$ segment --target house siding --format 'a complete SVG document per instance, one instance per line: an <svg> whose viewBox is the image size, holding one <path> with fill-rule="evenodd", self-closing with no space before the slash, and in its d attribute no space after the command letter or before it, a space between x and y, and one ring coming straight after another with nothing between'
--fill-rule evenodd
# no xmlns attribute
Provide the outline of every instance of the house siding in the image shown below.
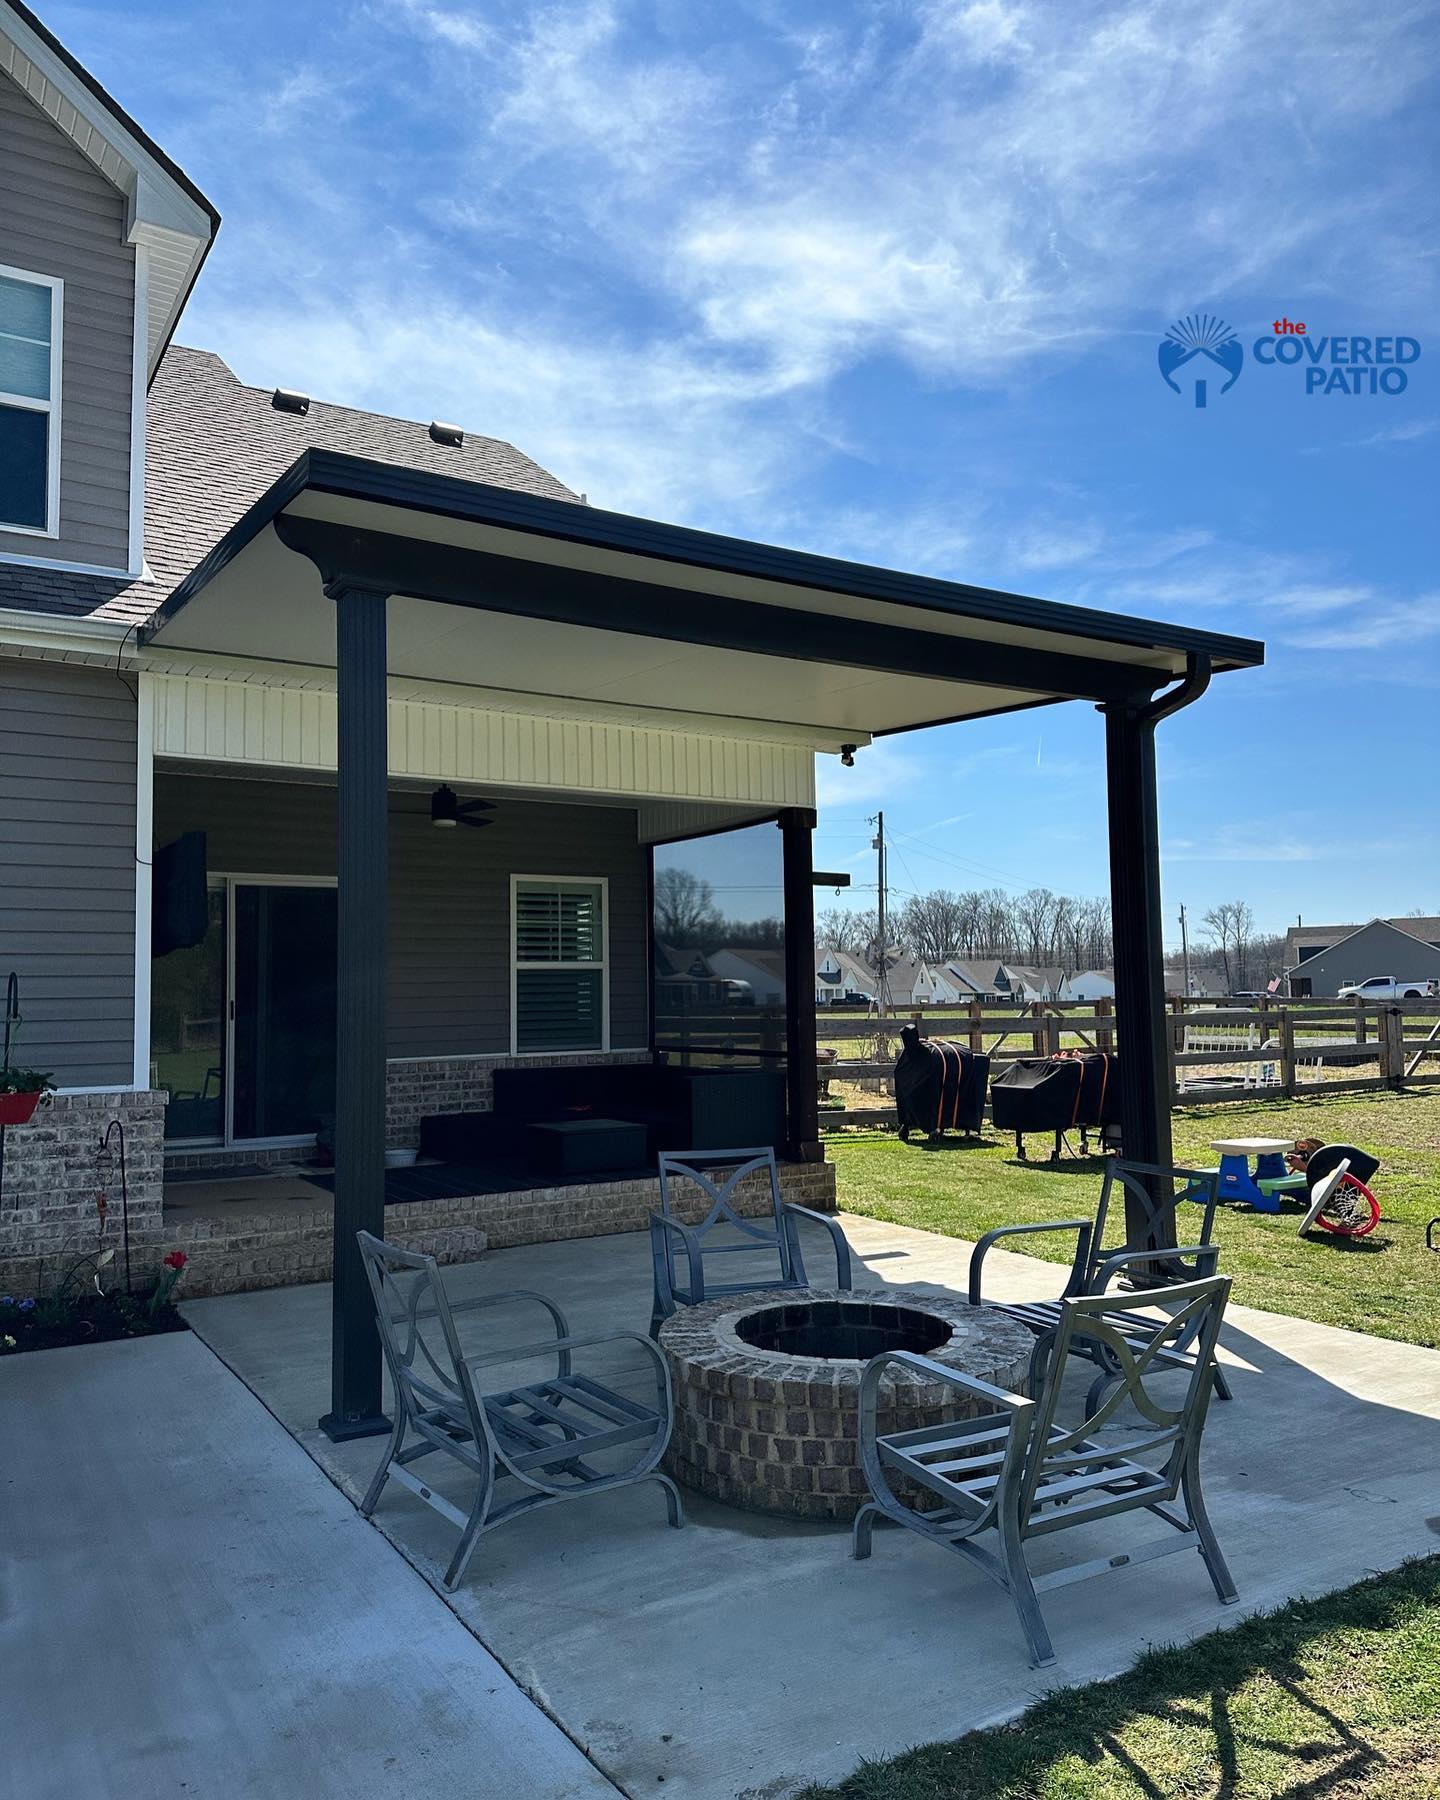
<svg viewBox="0 0 1440 1800"><path fill-rule="evenodd" d="M1293 971L1291 976L1310 983L1311 997L1336 997L1340 987L1378 976L1392 975L1402 980L1440 979L1440 949L1382 921L1374 921L1332 947L1315 952Z"/></svg>
<svg viewBox="0 0 1440 1800"><path fill-rule="evenodd" d="M125 242L125 204L120 194L6 75L0 79L0 263L64 280L59 537L54 539L0 530L0 556L8 554L124 570L129 561L130 450L134 362L135 250Z"/></svg>
<svg viewBox="0 0 1440 1800"><path fill-rule="evenodd" d="M390 804L389 974L387 1052L392 1059L508 1055L510 1048L510 874L605 876L609 883L611 1049L645 1048L648 1043L648 981L647 856L637 839L634 809L506 800L498 804L485 830L436 830L430 825L428 793L391 791ZM155 841L163 844L190 830L206 830L208 867L215 874L333 876L336 866L335 794L329 785L156 772Z"/></svg>
<svg viewBox="0 0 1440 1800"><path fill-rule="evenodd" d="M7 659L0 662L0 982L13 969L19 978L23 1028L11 1060L51 1071L61 1087L128 1086L133 1076L134 934L136 861L136 703L130 687L110 672Z"/></svg>

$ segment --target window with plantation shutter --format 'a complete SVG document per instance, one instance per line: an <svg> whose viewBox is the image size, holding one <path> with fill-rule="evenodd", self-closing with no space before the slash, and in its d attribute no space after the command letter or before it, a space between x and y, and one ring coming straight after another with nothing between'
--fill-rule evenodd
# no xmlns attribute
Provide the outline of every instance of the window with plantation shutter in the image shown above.
<svg viewBox="0 0 1440 1800"><path fill-rule="evenodd" d="M608 1048L606 972L606 884L600 879L514 877L513 882L513 1047L518 1054Z"/></svg>

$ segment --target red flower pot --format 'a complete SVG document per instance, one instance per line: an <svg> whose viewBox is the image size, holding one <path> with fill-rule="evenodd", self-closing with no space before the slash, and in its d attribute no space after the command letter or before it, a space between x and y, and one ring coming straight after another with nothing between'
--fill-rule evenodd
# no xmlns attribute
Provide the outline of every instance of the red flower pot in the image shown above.
<svg viewBox="0 0 1440 1800"><path fill-rule="evenodd" d="M38 1091L0 1093L0 1126L22 1125L30 1121L42 1094Z"/></svg>

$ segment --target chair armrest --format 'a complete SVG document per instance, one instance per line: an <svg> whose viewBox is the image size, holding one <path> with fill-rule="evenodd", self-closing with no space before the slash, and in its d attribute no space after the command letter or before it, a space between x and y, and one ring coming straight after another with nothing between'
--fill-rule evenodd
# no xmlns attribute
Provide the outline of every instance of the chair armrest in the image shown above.
<svg viewBox="0 0 1440 1800"><path fill-rule="evenodd" d="M689 1277L689 1294L692 1302L702 1301L705 1296L703 1254L700 1236L694 1229L666 1214L652 1212L649 1217L652 1251L658 1266L661 1258L673 1279L673 1243L666 1233L678 1237L686 1253Z"/></svg>
<svg viewBox="0 0 1440 1800"><path fill-rule="evenodd" d="M1087 1218L1039 1223L1008 1225L986 1233L977 1241L970 1260L968 1298L971 1305L981 1305L981 1283L983 1259L995 1242L1008 1236L1073 1230L1077 1235L1077 1249L1071 1277L1077 1277L1088 1258L1095 1223Z"/></svg>
<svg viewBox="0 0 1440 1800"><path fill-rule="evenodd" d="M473 1370L559 1351L567 1363L561 1374L569 1374L568 1357L576 1350L624 1342L633 1342L642 1346L650 1357L663 1368L667 1368L663 1352L647 1337L635 1332L622 1331L579 1337L568 1336L555 1340L540 1340L474 1356L464 1356L460 1359L467 1369Z"/></svg>
<svg viewBox="0 0 1440 1800"><path fill-rule="evenodd" d="M875 1375L877 1384L885 1366L896 1363L931 1381L941 1382L989 1403L998 1410L1007 1410L1019 1416L1034 1411L1036 1402L1024 1396L1008 1391L918 1353L902 1351L883 1352L871 1360L865 1372L865 1378Z"/></svg>
<svg viewBox="0 0 1440 1800"><path fill-rule="evenodd" d="M547 1310L554 1324L557 1340L567 1337L569 1329L565 1316L557 1306L545 1296L533 1290L508 1290L495 1293L475 1296L459 1301L450 1301L451 1316L507 1302L520 1301L532 1301ZM420 1308L416 1317L436 1316L434 1308Z"/></svg>
<svg viewBox="0 0 1440 1800"><path fill-rule="evenodd" d="M797 1203L788 1202L783 1206L787 1218L805 1219L823 1226L831 1237L835 1253L837 1273L837 1288L849 1291L852 1287L852 1258L850 1248L838 1221L827 1215Z"/></svg>
<svg viewBox="0 0 1440 1800"><path fill-rule="evenodd" d="M1219 1245L1194 1245L1152 1250L1136 1250L1119 1252L1105 1259L1097 1268L1091 1287L1092 1294L1103 1293L1116 1271L1143 1262L1162 1262L1193 1257L1195 1264L1193 1276L1187 1272L1186 1279L1203 1279L1217 1271L1220 1252Z"/></svg>

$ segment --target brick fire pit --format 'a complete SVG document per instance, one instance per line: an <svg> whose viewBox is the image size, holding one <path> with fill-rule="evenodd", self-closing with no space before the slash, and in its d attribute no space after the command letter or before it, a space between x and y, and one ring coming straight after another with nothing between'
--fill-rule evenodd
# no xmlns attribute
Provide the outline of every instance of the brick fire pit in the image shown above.
<svg viewBox="0 0 1440 1800"><path fill-rule="evenodd" d="M662 1326L660 1338L674 1377L676 1416L666 1467L684 1485L730 1505L783 1516L840 1521L852 1520L866 1493L857 1453L857 1395L864 1362L887 1348L914 1351L1003 1388L1021 1392L1034 1340L1029 1330L993 1309L906 1288L847 1291L815 1289L733 1296L680 1310ZM887 1375L880 1413L881 1432L922 1427L983 1410L958 1391L899 1371Z"/></svg>

